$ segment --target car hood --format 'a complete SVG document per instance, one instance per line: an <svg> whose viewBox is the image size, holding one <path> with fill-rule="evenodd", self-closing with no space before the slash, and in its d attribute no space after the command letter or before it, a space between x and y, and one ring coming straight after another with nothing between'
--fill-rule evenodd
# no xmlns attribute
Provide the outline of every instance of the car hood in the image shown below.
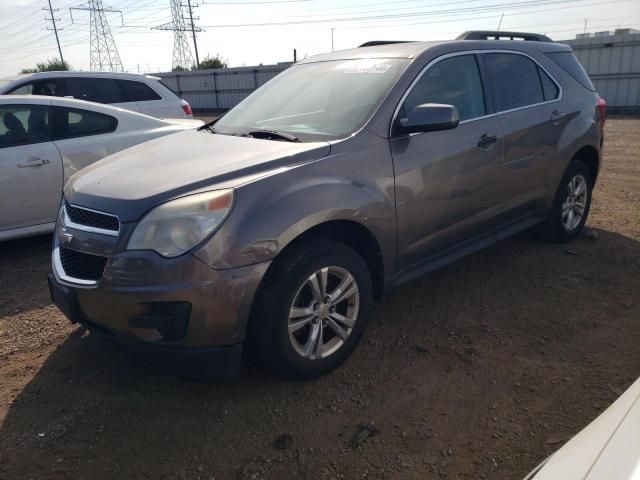
<svg viewBox="0 0 640 480"><path fill-rule="evenodd" d="M551 457L538 473L529 478L533 480L555 480L560 479L583 480L637 480L640 476L640 405L640 378L615 402L596 419Z"/></svg>
<svg viewBox="0 0 640 480"><path fill-rule="evenodd" d="M146 211L160 203L195 191L232 187L259 177L300 164L319 159L329 154L330 145L324 142L298 143L229 136L192 130L153 140L122 151L108 157L82 170L71 178L65 188L65 196L70 203L118 215L122 222L138 220Z"/></svg>

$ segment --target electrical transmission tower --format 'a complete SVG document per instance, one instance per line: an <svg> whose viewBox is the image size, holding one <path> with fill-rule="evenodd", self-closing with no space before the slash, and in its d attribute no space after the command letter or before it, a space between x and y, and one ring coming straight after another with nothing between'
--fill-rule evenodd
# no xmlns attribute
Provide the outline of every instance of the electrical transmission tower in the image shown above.
<svg viewBox="0 0 640 480"><path fill-rule="evenodd" d="M189 19L188 25L185 17L184 6L180 0L170 0L172 17L172 21L168 23L155 27L156 30L168 30L174 32L174 45L173 52L172 69L189 69L195 65L199 67L199 60L197 57L197 48L195 32L200 32L204 30L194 25L191 4L190 0L188 5ZM194 61L190 45L187 39L187 32L192 32L194 43L196 50L196 63Z"/></svg>
<svg viewBox="0 0 640 480"><path fill-rule="evenodd" d="M106 13L120 13L122 23L122 15L121 11L108 6L103 5L102 0L88 0L87 2L76 7L70 8L72 22L73 24L73 18L72 14L73 10L79 10L88 11L90 15L90 71L104 71L123 72L123 66L108 21Z"/></svg>

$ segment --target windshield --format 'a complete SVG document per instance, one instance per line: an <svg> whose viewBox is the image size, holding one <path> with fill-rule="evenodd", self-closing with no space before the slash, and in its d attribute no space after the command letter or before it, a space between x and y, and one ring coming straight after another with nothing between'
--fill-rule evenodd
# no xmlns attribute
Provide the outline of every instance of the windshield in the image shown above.
<svg viewBox="0 0 640 480"><path fill-rule="evenodd" d="M257 130L272 130L289 133L303 140L328 140L345 137L357 131L366 121L408 64L407 59L368 59L364 60L342 60L296 65L286 70L252 94L216 122L215 128L218 133L235 134L247 133Z"/></svg>

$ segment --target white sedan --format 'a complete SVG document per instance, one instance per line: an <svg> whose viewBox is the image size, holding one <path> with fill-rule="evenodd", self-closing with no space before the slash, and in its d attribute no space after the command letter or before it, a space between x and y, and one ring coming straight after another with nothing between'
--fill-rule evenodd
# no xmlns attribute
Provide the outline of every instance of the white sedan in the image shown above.
<svg viewBox="0 0 640 480"><path fill-rule="evenodd" d="M595 420L530 474L525 480L640 480L640 378L606 410Z"/></svg>
<svg viewBox="0 0 640 480"><path fill-rule="evenodd" d="M127 110L79 100L40 96L12 96L0 96L0 241L45 233L53 230L63 187L69 177L81 169L107 156L124 149L158 137L196 128L203 123L197 119L163 120Z"/></svg>

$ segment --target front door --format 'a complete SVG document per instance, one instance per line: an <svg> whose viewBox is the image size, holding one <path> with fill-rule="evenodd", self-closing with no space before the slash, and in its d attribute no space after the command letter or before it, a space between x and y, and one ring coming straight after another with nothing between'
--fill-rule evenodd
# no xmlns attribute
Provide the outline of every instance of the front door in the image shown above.
<svg viewBox="0 0 640 480"><path fill-rule="evenodd" d="M55 145L48 140L48 107L38 105L0 105L0 209L2 213L0 217L0 231L32 226L54 222L61 199L63 177L61 157Z"/></svg>
<svg viewBox="0 0 640 480"><path fill-rule="evenodd" d="M476 56L471 53L446 57L430 66L411 89L399 110L397 117L402 118L415 106L426 103L450 104L456 106L461 122L455 129L392 137L390 142L395 171L398 232L398 264L400 272L428 263L441 256L446 257L447 253L461 249L465 243L486 237L490 238L493 225L496 168L502 153L502 136L497 117L484 117L488 112Z"/></svg>

